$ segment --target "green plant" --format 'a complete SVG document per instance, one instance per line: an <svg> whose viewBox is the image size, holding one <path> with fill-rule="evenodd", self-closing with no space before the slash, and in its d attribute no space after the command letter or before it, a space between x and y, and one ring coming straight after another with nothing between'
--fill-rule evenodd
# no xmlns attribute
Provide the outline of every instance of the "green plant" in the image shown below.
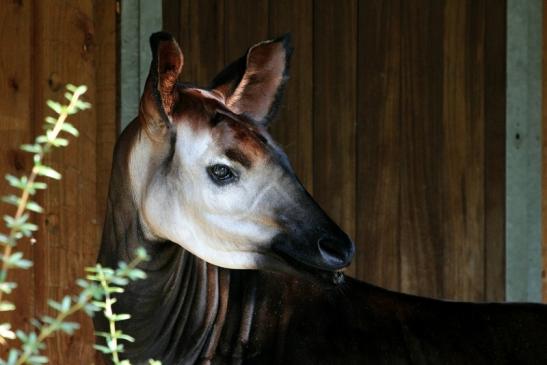
<svg viewBox="0 0 547 365"><path fill-rule="evenodd" d="M35 329L28 332L13 329L10 323L0 323L0 343L6 344L8 340L18 339L22 345L18 348L11 348L6 359L0 359L0 365L41 364L48 362L48 358L40 353L46 347L43 341L59 330L71 336L79 328L79 324L66 319L81 309L90 316L101 310L110 323L109 332L96 334L104 338L107 346L95 345L98 350L110 355L114 364L129 365L129 361L119 359L123 346L120 341L134 341L131 337L116 328L116 322L130 318L129 314L115 314L112 309L115 299L112 294L123 292L123 287L131 280L143 279L147 275L136 266L149 258L144 249L138 249L133 260L128 264L121 261L117 269L106 268L99 264L85 269L88 273L85 279L78 279L77 283L82 288L78 295L66 296L60 301L49 300L48 305L57 313L54 317L46 315L30 321ZM33 154L33 165L30 176L17 177L8 174L6 178L10 185L20 191L20 197L14 194L3 197L3 201L17 207L14 216L3 216L9 234L0 234L0 311L12 311L16 309L14 304L3 298L17 288L17 283L8 280L8 274L11 269L29 269L32 265L32 261L24 258L22 252L14 250L22 237L30 237L39 228L30 221L30 212L41 213L44 209L30 198L39 191L47 188L47 184L37 179L44 178L61 179L61 174L44 163L44 156L54 148L64 147L68 145L68 139L61 136L62 132L77 137L79 133L74 126L66 121L69 116L86 109L90 108L90 104L81 100L81 96L86 92L86 87L69 85L65 97L70 101L65 105L50 100L46 104L57 114L56 118L46 117L45 134L38 136L34 143L21 146L23 150ZM150 364L159 365L158 361L150 360Z"/></svg>

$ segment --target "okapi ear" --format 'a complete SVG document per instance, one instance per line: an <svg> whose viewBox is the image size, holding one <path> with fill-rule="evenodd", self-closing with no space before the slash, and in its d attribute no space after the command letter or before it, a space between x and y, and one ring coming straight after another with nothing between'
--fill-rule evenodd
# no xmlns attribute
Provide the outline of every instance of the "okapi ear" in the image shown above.
<svg viewBox="0 0 547 365"><path fill-rule="evenodd" d="M173 108L177 101L178 95L176 91L176 82L182 70L184 58L181 50L178 44L172 35L166 32L158 32L151 35L150 40L150 45L152 53L152 60L149 72L140 104L140 113L141 121L146 124L146 129L154 135L167 130L170 126L171 116Z"/></svg>
<svg viewBox="0 0 547 365"><path fill-rule="evenodd" d="M234 112L247 115L260 124L266 126L275 117L288 76L290 58L292 53L291 38L289 33L279 38L259 43L250 48L247 54L226 67L212 82L211 88L225 95L226 103Z"/></svg>

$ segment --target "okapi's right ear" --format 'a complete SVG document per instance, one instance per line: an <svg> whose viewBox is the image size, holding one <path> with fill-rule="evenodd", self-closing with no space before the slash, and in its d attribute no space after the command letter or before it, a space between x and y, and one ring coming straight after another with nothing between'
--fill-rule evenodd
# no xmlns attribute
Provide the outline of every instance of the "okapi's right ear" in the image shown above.
<svg viewBox="0 0 547 365"><path fill-rule="evenodd" d="M267 126L275 117L288 75L289 64L292 50L290 33L273 40L261 42L251 47L245 55L228 66L214 79L210 87L223 95L227 104L234 112L248 115L260 125Z"/></svg>
<svg viewBox="0 0 547 365"><path fill-rule="evenodd" d="M166 32L156 32L150 38L150 44L153 58L140 103L140 107L139 116L147 131L151 137L156 137L163 136L170 127L173 108L179 97L176 91L176 82L182 70L184 60L182 52L178 44L172 35Z"/></svg>

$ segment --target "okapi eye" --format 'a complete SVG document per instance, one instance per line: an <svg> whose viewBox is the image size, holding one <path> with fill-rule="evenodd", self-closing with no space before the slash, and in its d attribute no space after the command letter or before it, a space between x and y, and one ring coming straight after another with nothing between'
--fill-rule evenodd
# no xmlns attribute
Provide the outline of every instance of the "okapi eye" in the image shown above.
<svg viewBox="0 0 547 365"><path fill-rule="evenodd" d="M215 164L207 168L208 173L215 183L223 185L228 183L232 181L236 177L233 171L228 166L221 164Z"/></svg>

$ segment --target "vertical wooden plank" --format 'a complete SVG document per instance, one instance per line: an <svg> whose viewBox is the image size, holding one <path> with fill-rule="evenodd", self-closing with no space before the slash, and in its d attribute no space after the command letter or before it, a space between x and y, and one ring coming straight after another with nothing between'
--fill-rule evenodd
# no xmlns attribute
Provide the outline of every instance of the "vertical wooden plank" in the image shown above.
<svg viewBox="0 0 547 365"><path fill-rule="evenodd" d="M441 204L442 198L440 189L443 155L439 152L443 150L442 120L443 34L442 29L444 1L432 0L418 0L413 2L401 1L401 81L401 154L400 158L401 178L401 231L400 235L401 249L401 287L403 291L424 295L440 297L443 293L443 271L445 238L442 234L443 220Z"/></svg>
<svg viewBox="0 0 547 365"><path fill-rule="evenodd" d="M163 6L162 10L163 14L163 29L169 32L175 36L181 48L184 55L184 67L181 75L181 79L187 82L192 82L194 77L192 72L193 68L191 65L195 62L192 57L192 51L190 41L190 36L192 33L192 28L190 25L191 14L190 13L190 6L191 0L163 0Z"/></svg>
<svg viewBox="0 0 547 365"><path fill-rule="evenodd" d="M97 211L99 236L101 231L106 207L106 200L112 164L112 157L114 145L117 137L118 124L117 101L118 74L117 51L117 21L116 2L94 2L95 45L96 93L94 109L97 117L97 138L96 142L97 156L96 162L97 182Z"/></svg>
<svg viewBox="0 0 547 365"><path fill-rule="evenodd" d="M443 210L442 233L444 237L443 288L442 296L466 300L484 300L484 128L484 51L485 5L484 1L463 2L458 0L446 0L444 10L444 56L442 104L442 153L443 159L441 167L442 181L442 200L435 203L441 205Z"/></svg>
<svg viewBox="0 0 547 365"><path fill-rule="evenodd" d="M119 129L118 110L118 53L117 22L118 18L116 2L93 1L94 11L95 37L95 70L96 92L94 109L95 109L97 127L96 148L97 197L98 237L101 235L106 209L108 189L112 164L113 150ZM103 359L100 353L96 351L94 361L95 365L104 364ZM95 339L90 333L87 343L94 343ZM92 359L86 359L90 364Z"/></svg>
<svg viewBox="0 0 547 365"><path fill-rule="evenodd" d="M542 179L542 222L543 254L542 252L543 260L542 280L543 286L542 290L543 296L543 302L547 303L547 168L545 167L547 162L547 57L544 56L547 54L547 0L543 0L543 40L542 49L544 57L543 56L542 73L542 93L543 97L542 104L542 146L543 144L542 153Z"/></svg>
<svg viewBox="0 0 547 365"><path fill-rule="evenodd" d="M217 73L221 71L225 65L224 50L225 45L224 20L224 1L213 1L191 0L188 9L187 17L189 21L190 32L189 37L189 51L184 53L189 57L184 59L190 61L185 66L184 74L188 72L192 77L190 81L201 86L208 86ZM231 62L231 60L226 60L226 62Z"/></svg>
<svg viewBox="0 0 547 365"><path fill-rule="evenodd" d="M314 177L314 197L326 211L351 237L355 237L355 184L356 180L355 149L356 103L356 94L357 24L357 1L334 2L326 0L319 0L314 3ZM353 274L354 269L348 272Z"/></svg>
<svg viewBox="0 0 547 365"><path fill-rule="evenodd" d="M400 290L400 254L399 250L400 230L400 168L399 161L401 153L400 76L401 48L400 0L359 2L358 86L357 160L356 259L357 278L394 290Z"/></svg>
<svg viewBox="0 0 547 365"><path fill-rule="evenodd" d="M268 38L268 16L269 0L225 0L225 59L228 64L245 54L246 50L253 45Z"/></svg>
<svg viewBox="0 0 547 365"><path fill-rule="evenodd" d="M65 294L78 292L74 280L84 274L84 267L95 263L98 244L97 229L96 176L96 110L92 109L77 115L73 121L81 132L77 141L61 151L54 152L49 161L52 166L63 173L63 181L49 183L49 188L43 196L42 201L48 213L40 218L38 241L35 247L35 280L37 301L36 306L36 315L52 313L46 302L48 298L60 298ZM93 5L91 0L72 3L52 1L35 1L34 65L36 74L34 87L36 104L35 125L40 126L45 115L51 113L42 106L45 99L61 100L66 82L89 85L87 100L95 105L95 97ZM48 340L46 353L51 364L69 363L75 364L92 362L94 354L91 322L82 312L72 318L82 324L78 336L69 337L58 334Z"/></svg>
<svg viewBox="0 0 547 365"><path fill-rule="evenodd" d="M30 155L19 149L20 144L32 142L34 132L32 123L34 102L32 87L33 76L32 61L33 3L29 1L23 2L4 2L0 8L0 44L5 51L0 52L0 191L2 196L10 193L19 194L19 190L11 188L4 178L5 173L18 176L29 173L32 165ZM8 280L19 284L17 289L7 297L4 293L3 299L8 300L15 304L18 309L14 312L1 312L0 322L6 321L12 324L13 328L21 328L29 330L28 319L34 315L35 298L33 281L34 269L25 270L11 270L8 275ZM21 239L16 251L22 251L26 258L33 259L33 249L28 239ZM16 207L0 203L0 216L7 214L14 216ZM0 232L7 233L3 223Z"/></svg>
<svg viewBox="0 0 547 365"><path fill-rule="evenodd" d="M507 5L505 0L486 0L485 60L482 66L485 71L485 136L484 140L485 158L484 168L485 180L485 240L485 299L489 301L503 301L505 297L505 172L506 88L506 27Z"/></svg>
<svg viewBox="0 0 547 365"><path fill-rule="evenodd" d="M180 19L181 13L181 9L183 2L186 2L186 0L162 0L162 9L163 29L169 32L174 35L177 40L181 39L180 38L180 31L181 23Z"/></svg>
<svg viewBox="0 0 547 365"><path fill-rule="evenodd" d="M309 0L292 1L288 0L271 1L269 14L270 38L279 36L290 31L295 49L291 61L290 76L278 117L271 127L272 134L277 142L281 145L291 161L297 175L309 192L313 194L313 68L313 2Z"/></svg>

